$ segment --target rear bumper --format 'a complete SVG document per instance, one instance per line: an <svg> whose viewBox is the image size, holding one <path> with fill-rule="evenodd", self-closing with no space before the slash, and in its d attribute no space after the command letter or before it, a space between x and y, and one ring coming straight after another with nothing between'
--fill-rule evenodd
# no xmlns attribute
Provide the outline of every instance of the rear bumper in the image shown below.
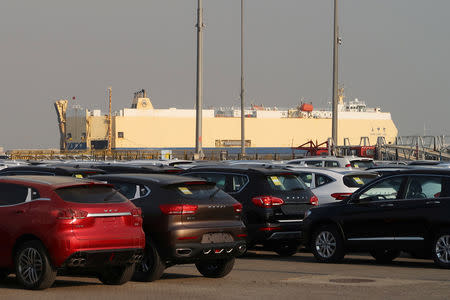
<svg viewBox="0 0 450 300"><path fill-rule="evenodd" d="M253 224L248 226L249 238L249 242L252 244L265 244L268 242L286 241L300 244L302 239L302 220L297 220L294 222L270 222L258 224Z"/></svg>
<svg viewBox="0 0 450 300"><path fill-rule="evenodd" d="M134 248L130 249L98 250L90 251L79 251L74 253L68 258L65 261L60 268L93 268L102 267L110 265L123 265L130 264L138 262L142 259L143 255L143 249L139 248Z"/></svg>
<svg viewBox="0 0 450 300"><path fill-rule="evenodd" d="M247 247L245 241L238 241L230 243L215 243L211 244L189 243L176 244L172 251L173 260L179 263L186 263L199 260L216 259L224 258L229 257L235 257L241 255L246 251Z"/></svg>

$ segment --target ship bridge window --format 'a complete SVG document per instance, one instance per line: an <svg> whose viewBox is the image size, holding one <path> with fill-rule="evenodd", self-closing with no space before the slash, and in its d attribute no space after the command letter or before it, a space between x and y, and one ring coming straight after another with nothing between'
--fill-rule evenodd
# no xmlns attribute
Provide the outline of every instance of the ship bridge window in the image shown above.
<svg viewBox="0 0 450 300"><path fill-rule="evenodd" d="M118 138L124 138L124 132L118 132Z"/></svg>

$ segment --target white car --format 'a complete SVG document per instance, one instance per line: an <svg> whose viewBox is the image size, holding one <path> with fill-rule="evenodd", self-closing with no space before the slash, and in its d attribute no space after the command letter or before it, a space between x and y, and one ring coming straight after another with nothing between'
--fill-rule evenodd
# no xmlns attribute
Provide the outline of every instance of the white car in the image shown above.
<svg viewBox="0 0 450 300"><path fill-rule="evenodd" d="M371 158L352 156L315 156L313 157L308 157L297 159L291 160L286 162L287 165L314 167L332 168L365 169L374 166L373 159Z"/></svg>
<svg viewBox="0 0 450 300"><path fill-rule="evenodd" d="M345 169L326 169L322 168L290 167L291 170L294 171L319 199L319 205L327 203L330 203L342 200L350 195L359 188L378 177L379 174L365 171L352 171Z"/></svg>

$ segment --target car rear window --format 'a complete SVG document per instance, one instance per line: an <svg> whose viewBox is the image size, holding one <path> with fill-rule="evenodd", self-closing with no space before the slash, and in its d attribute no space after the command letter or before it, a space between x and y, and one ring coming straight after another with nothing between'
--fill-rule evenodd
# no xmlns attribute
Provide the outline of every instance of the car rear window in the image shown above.
<svg viewBox="0 0 450 300"><path fill-rule="evenodd" d="M353 188L357 188L361 187L366 184L377 178L377 175L373 174L361 174L359 175L346 175L343 177L343 181L346 186L349 187Z"/></svg>
<svg viewBox="0 0 450 300"><path fill-rule="evenodd" d="M216 195L220 196L223 195L227 195L221 189L217 187L212 183L207 183L203 184L188 184L172 185L167 188L174 191L184 198L206 198L213 197Z"/></svg>
<svg viewBox="0 0 450 300"><path fill-rule="evenodd" d="M267 182L268 182L272 190L279 191L286 191L303 190L307 189L306 185L293 174L282 174L278 175L271 175L266 177Z"/></svg>
<svg viewBox="0 0 450 300"><path fill-rule="evenodd" d="M58 196L67 202L82 203L119 203L128 201L119 191L109 186L95 185L75 186L61 188L54 191L58 194Z"/></svg>
<svg viewBox="0 0 450 300"><path fill-rule="evenodd" d="M356 168L360 168L364 169L372 167L375 165L372 160L354 160L350 162L351 166L351 167Z"/></svg>

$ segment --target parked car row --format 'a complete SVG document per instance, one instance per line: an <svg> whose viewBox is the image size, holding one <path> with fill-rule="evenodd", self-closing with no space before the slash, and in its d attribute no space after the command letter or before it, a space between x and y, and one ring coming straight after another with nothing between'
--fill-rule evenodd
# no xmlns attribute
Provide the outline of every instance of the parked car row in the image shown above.
<svg viewBox="0 0 450 300"><path fill-rule="evenodd" d="M256 247L273 251L283 256L294 255L301 245L307 246L319 262L338 262L351 251L368 251L380 262L390 262L405 251L421 257L432 257L439 266L450 268L450 220L448 216L450 199L450 170L443 168L403 167L379 173L372 171L287 165L256 161L244 163L184 163L185 169L167 165L86 162L50 163L8 167L0 171L0 263L0 279L14 272L24 287L31 289L43 289L51 286L57 274L95 274L104 284L122 284L131 279L148 282L159 279L166 268L178 264L194 263L202 276L216 278L226 276L233 269L235 258Z"/></svg>

